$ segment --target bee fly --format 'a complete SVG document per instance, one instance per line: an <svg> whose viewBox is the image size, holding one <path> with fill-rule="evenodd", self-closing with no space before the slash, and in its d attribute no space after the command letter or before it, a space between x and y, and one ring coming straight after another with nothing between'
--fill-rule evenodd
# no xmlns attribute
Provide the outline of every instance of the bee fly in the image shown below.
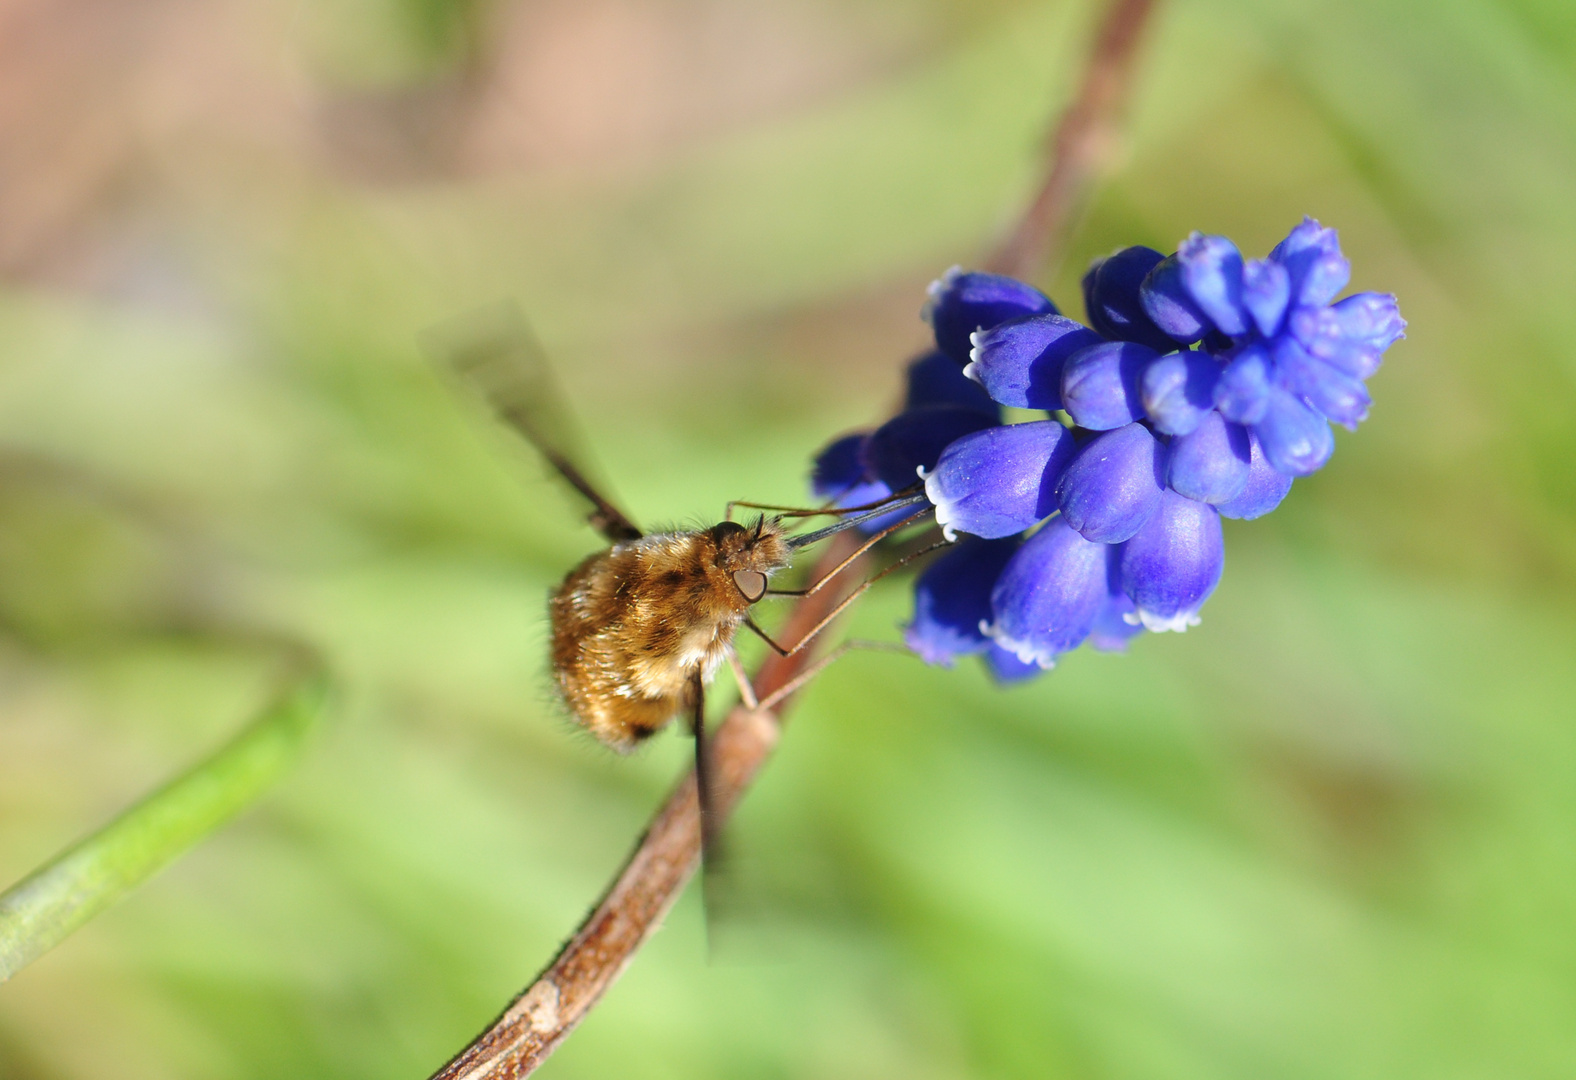
<svg viewBox="0 0 1576 1080"><path fill-rule="evenodd" d="M551 599L552 666L559 691L574 717L604 744L624 751L663 728L676 714L693 710L698 687L708 683L727 655L735 632L753 605L767 594L770 576L790 565L792 554L779 523L760 517L751 528L726 520L704 531L664 533L621 542L589 557L570 573Z"/></svg>
<svg viewBox="0 0 1576 1080"><path fill-rule="evenodd" d="M663 728L676 714L697 708L704 688L731 651L734 634L741 625L748 626L784 657L799 652L836 614L828 617L791 648L784 648L764 634L749 617L752 606L768 595L810 595L833 577L831 573L806 590L772 590L770 576L790 566L794 550L902 506L924 501L922 494L877 503L831 527L810 534L785 535L781 518L758 517L751 527L727 519L706 530L657 534L623 541L587 558L569 574L550 601L553 670L559 691L574 717L605 745L625 751ZM755 707L769 707L786 694L781 691ZM785 508L788 513L804 515L816 512Z"/></svg>
<svg viewBox="0 0 1576 1080"><path fill-rule="evenodd" d="M795 551L848 528L927 501L922 493L904 492L870 505L841 509L802 509L741 502L729 504L729 518L707 529L644 535L575 465L573 430L542 353L517 310L508 304L467 317L452 333L442 329L425 336L428 349L482 392L496 413L537 448L556 471L593 506L587 520L612 544L572 569L550 599L553 677L570 715L603 744L624 753L664 728L676 715L689 715L695 739L703 838L709 840L707 762L704 744L704 690L724 660L731 660L735 631L746 625L783 657L799 652L878 578L924 552L915 552L862 584L790 648L775 642L750 619L751 607L768 595L812 595L867 550L912 519L878 532L821 579L803 590L773 590L771 576L789 567ZM767 709L803 684L810 670L758 703L738 667L734 667L746 704ZM787 535L783 518L840 515L838 523L809 533ZM730 520L735 505L783 512L746 525Z"/></svg>

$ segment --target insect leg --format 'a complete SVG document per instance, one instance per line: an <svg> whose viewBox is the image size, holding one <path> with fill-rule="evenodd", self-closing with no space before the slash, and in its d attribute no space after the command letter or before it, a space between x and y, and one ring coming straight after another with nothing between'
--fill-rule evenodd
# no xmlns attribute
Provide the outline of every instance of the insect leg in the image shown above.
<svg viewBox="0 0 1576 1080"><path fill-rule="evenodd" d="M783 517L840 516L854 514L880 508L909 494L913 489L905 489L904 491L891 494L881 499L855 506L843 507L828 505L818 508L807 508L774 504L766 504L741 500L733 500L726 504L725 518L731 520L734 509L738 507L781 512Z"/></svg>
<svg viewBox="0 0 1576 1080"><path fill-rule="evenodd" d="M905 565L933 551L949 546L953 542L943 539L899 558L863 582L840 601L793 646L784 646L774 641L749 619L745 619L745 625L762 638L781 656L788 657L798 653L830 625L856 600L872 587L877 581Z"/></svg>
<svg viewBox="0 0 1576 1080"><path fill-rule="evenodd" d="M727 654L730 670L734 677L740 693L741 702L747 709L754 711L760 708L752 686L734 647L730 644Z"/></svg>
<svg viewBox="0 0 1576 1080"><path fill-rule="evenodd" d="M716 836L715 806L711 781L710 757L705 728L705 684L698 670L692 677L692 688L694 700L692 715L697 793L697 805L700 833L701 885L702 904L705 911L708 957L713 951L712 914L717 905L715 893L718 850Z"/></svg>
<svg viewBox="0 0 1576 1080"><path fill-rule="evenodd" d="M779 657L786 657L790 655L789 651L779 644L754 622L752 618L746 617L743 625L762 639Z"/></svg>
<svg viewBox="0 0 1576 1080"><path fill-rule="evenodd" d="M699 671L692 676L691 683L693 700L691 722L695 748L695 768L697 787L697 799L702 845L703 869L710 851L713 828L709 757L707 752L705 722L705 686Z"/></svg>
<svg viewBox="0 0 1576 1080"><path fill-rule="evenodd" d="M822 657L788 682L761 700L758 707L762 710L769 710L805 686L838 659L855 649L898 652L911 655L904 647L892 643L856 640L851 640L843 643Z"/></svg>

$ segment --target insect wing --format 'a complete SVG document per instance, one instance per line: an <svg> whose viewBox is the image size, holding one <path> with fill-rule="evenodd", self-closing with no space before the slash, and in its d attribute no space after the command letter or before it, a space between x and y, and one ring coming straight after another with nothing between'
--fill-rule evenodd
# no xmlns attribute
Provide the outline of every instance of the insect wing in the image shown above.
<svg viewBox="0 0 1576 1080"><path fill-rule="evenodd" d="M504 301L439 323L419 336L422 347L434 361L481 393L497 416L530 442L566 482L592 505L589 522L612 543L640 538L641 532L587 475L584 443L544 351L516 304Z"/></svg>

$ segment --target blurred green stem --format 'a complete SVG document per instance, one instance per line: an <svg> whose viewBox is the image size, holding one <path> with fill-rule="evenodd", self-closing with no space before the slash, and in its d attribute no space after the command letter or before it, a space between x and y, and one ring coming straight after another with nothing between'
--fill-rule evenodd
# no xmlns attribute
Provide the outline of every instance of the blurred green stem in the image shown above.
<svg viewBox="0 0 1576 1080"><path fill-rule="evenodd" d="M327 677L315 672L302 679L229 744L137 803L99 830L39 868L0 896L0 983L6 980L245 808L289 767L324 708L328 689Z"/></svg>

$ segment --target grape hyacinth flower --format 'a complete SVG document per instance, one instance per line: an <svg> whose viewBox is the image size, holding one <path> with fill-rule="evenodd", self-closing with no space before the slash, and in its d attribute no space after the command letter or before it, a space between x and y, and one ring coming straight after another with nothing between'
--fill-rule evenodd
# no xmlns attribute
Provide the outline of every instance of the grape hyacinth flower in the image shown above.
<svg viewBox="0 0 1576 1080"><path fill-rule="evenodd" d="M1294 479L1322 468L1333 452L1332 422L1354 430L1372 405L1365 384L1405 328L1394 295L1364 292L1337 299L1351 273L1334 232L1307 218L1263 259L1244 259L1228 238L1193 233L1170 256L1147 247L1130 247L1092 264L1082 283L1088 326L1066 318L1040 290L1008 277L953 269L931 286L925 311L938 348L910 365L905 409L884 426L832 442L816 459L813 487L843 507L876 500L921 480L946 538L960 540L917 578L915 614L904 640L926 662L950 665L961 655L980 655L1003 683L1027 678L1078 646L1118 652L1142 631L1186 630L1220 580L1225 561L1221 517L1249 520L1270 512L1286 497ZM1057 414L1004 425L999 406Z"/></svg>

